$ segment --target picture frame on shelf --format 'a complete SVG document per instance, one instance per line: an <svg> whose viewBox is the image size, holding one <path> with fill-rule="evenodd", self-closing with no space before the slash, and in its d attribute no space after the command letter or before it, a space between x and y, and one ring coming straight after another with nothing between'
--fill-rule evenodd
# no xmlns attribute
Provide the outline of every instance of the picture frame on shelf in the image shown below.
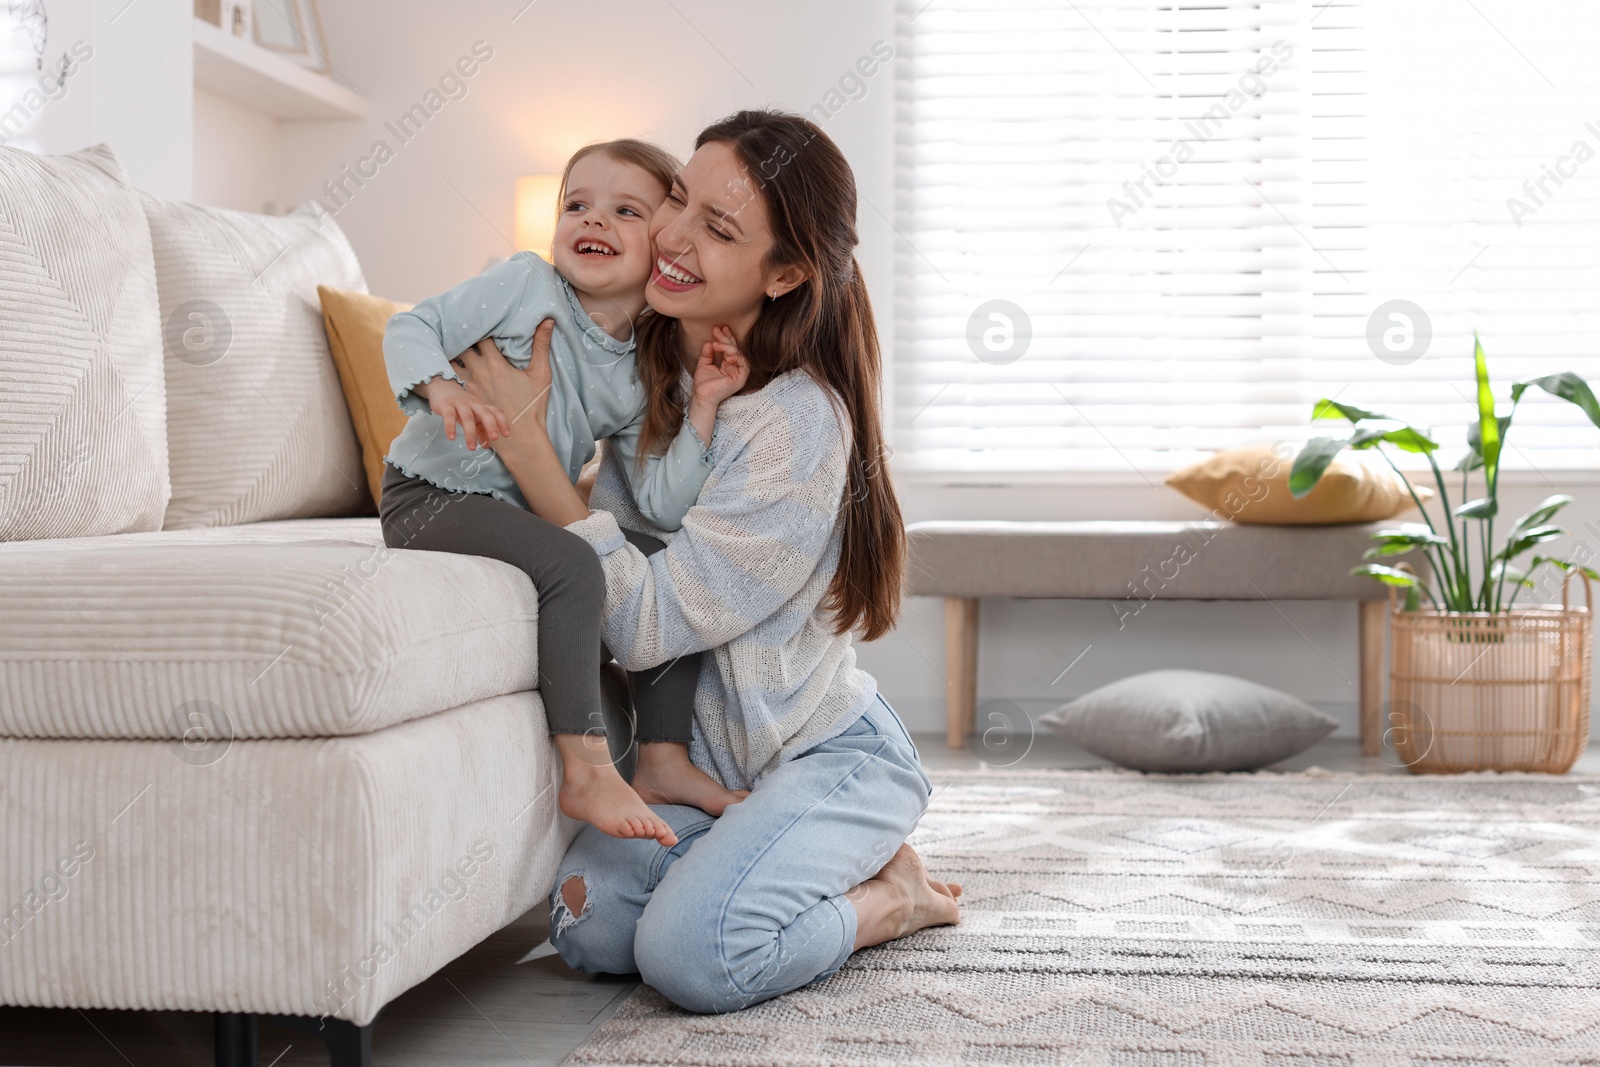
<svg viewBox="0 0 1600 1067"><path fill-rule="evenodd" d="M255 0L253 39L257 45L279 54L315 72L325 74L329 72L330 66L326 56L324 41L316 0Z"/></svg>

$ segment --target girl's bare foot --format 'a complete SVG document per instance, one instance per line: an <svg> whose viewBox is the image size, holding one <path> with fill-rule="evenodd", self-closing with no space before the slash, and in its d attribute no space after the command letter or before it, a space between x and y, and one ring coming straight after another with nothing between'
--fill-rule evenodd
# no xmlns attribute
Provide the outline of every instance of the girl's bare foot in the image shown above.
<svg viewBox="0 0 1600 1067"><path fill-rule="evenodd" d="M749 796L748 790L728 790L690 762L686 744L675 742L650 742L640 744L638 764L633 775L632 787L644 802L652 804L684 804L698 808L713 816L721 816L728 806Z"/></svg>
<svg viewBox="0 0 1600 1067"><path fill-rule="evenodd" d="M957 899L963 890L959 884L940 882L930 877L917 853L905 843L878 874L846 894L857 910L858 926L855 950L899 938L930 926L959 924L961 918Z"/></svg>
<svg viewBox="0 0 1600 1067"><path fill-rule="evenodd" d="M644 800L621 776L612 763L605 736L596 735L560 734L555 739L563 761L563 778L558 797L559 807L566 816L589 823L609 835L621 838L655 838L664 848L675 845L678 839L670 826L650 809Z"/></svg>

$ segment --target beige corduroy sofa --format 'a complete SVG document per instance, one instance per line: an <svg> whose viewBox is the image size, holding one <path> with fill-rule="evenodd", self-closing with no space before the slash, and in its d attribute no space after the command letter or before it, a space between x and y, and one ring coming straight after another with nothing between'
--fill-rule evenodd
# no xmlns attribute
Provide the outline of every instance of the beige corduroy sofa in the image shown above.
<svg viewBox="0 0 1600 1067"><path fill-rule="evenodd" d="M135 191L107 148L48 158L0 147L0 837L0 1004L217 1012L219 1063L252 1063L255 1015L321 1020L339 1063L366 1063L371 1024L383 1005L542 900L577 825L557 813L554 764L536 686L535 593L523 574L492 560L385 549L317 308L316 285L366 291L353 251L331 218L256 216L158 200Z"/></svg>

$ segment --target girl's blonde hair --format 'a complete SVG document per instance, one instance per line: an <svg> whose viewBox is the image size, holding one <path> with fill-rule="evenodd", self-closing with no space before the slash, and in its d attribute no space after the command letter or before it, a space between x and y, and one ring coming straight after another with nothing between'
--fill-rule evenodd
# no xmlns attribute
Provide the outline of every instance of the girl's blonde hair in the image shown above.
<svg viewBox="0 0 1600 1067"><path fill-rule="evenodd" d="M575 164L591 154L602 152L617 161L637 166L649 174L662 185L664 192L670 190L674 178L683 165L670 153L653 144L633 138L624 138L609 141L592 143L577 150L568 160L562 174L556 208L558 218L564 209L570 177Z"/></svg>

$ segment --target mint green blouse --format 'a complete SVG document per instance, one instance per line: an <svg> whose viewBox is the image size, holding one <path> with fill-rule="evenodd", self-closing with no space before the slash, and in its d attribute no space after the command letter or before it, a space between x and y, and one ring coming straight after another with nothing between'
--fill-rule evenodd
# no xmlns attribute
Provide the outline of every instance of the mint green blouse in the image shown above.
<svg viewBox="0 0 1600 1067"><path fill-rule="evenodd" d="M389 319L383 345L391 386L409 422L391 444L386 463L445 490L481 493L527 508L527 503L503 462L486 445L469 451L460 432L454 441L446 437L444 422L412 388L437 376L461 381L449 361L484 338L492 338L511 363L522 370L529 364L534 329L547 317L556 321L551 344L552 385L546 429L573 483L595 453L597 440L609 439L643 514L662 530L676 530L695 501L710 469L710 453L686 421L665 454L635 464L646 399L635 373L634 343L615 339L591 319L568 282L544 259L524 251L447 291Z"/></svg>

